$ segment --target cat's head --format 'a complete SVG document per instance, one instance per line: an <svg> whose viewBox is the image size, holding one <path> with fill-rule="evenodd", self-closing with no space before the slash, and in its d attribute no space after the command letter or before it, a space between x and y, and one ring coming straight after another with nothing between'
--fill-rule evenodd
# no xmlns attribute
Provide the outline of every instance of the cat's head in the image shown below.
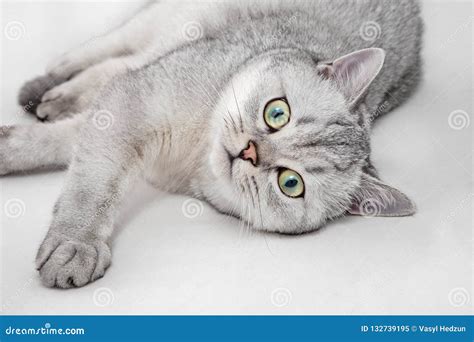
<svg viewBox="0 0 474 342"><path fill-rule="evenodd" d="M358 106L367 89L382 68L385 55L384 50L372 48L358 51L338 58L331 62L318 62L302 52L292 50L274 51L253 59L230 81L228 87L222 93L214 114L213 138L209 158L214 187L211 202L220 210L239 217L257 229L286 233L301 233L319 228L327 221L347 213L386 216L399 216L412 214L415 209L413 203L401 192L381 182L377 177L369 161L370 150L368 120Z"/></svg>

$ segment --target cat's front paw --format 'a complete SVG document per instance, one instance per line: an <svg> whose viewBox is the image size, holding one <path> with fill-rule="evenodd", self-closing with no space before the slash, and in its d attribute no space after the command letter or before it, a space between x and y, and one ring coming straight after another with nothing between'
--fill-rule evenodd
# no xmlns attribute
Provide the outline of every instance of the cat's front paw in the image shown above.
<svg viewBox="0 0 474 342"><path fill-rule="evenodd" d="M47 287L58 287L63 288L80 287L94 281L103 276L106 270L110 266L111 260L111 254L110 249L106 243L97 239L85 242L72 239L62 235L48 234L39 249L36 259L36 266L42 281Z"/></svg>
<svg viewBox="0 0 474 342"><path fill-rule="evenodd" d="M18 95L18 102L23 108L25 112L29 112L35 115L38 106L41 102L43 95L49 90L66 81L66 79L61 77L55 76L51 74L40 76L26 82L21 88Z"/></svg>
<svg viewBox="0 0 474 342"><path fill-rule="evenodd" d="M41 101L37 108L36 113L37 117L42 120L54 121L60 119L70 116L81 111L82 109L80 99L82 93L78 90L74 89L75 80L71 80L60 85L48 91L42 96Z"/></svg>

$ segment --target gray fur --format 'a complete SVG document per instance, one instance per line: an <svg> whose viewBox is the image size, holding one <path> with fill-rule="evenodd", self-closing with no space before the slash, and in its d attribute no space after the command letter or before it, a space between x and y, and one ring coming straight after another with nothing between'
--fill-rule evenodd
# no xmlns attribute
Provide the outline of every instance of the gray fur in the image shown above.
<svg viewBox="0 0 474 342"><path fill-rule="evenodd" d="M152 5L116 32L83 49L67 55L53 65L51 73L65 78L80 73L44 94L38 112L43 118L58 119L80 111L73 118L51 124L17 128L0 144L0 170L3 174L50 165L70 165L65 188L56 205L50 230L38 253L37 265L45 285L64 287L81 286L102 276L110 262L109 239L117 209L126 192L139 176L166 191L185 194L205 200L221 212L236 216L259 230L295 234L314 230L345 213L364 214L364 201L371 200L382 206L376 214L387 216L411 215L416 209L407 196L380 181L370 161L370 125L375 118L402 103L419 81L421 23L417 1L248 1L213 3L161 3ZM271 132L263 121L263 108L269 100L285 96L291 108L291 121L279 131ZM278 169L283 167L297 171L305 180L305 197L289 198L277 186ZM382 28L379 37L372 41L361 39L360 27L366 22L375 22ZM256 165L236 157L250 142L256 142L258 157ZM181 32L188 23L197 23L203 34L197 40L190 40ZM373 47L378 49L363 50L353 71L342 69L354 59L352 52ZM104 129L97 119L103 114L111 123ZM151 34L142 41L130 40L141 32Z"/></svg>
<svg viewBox="0 0 474 342"><path fill-rule="evenodd" d="M62 83L63 83L67 80L63 78L51 75L50 73L46 75L37 77L25 83L19 92L18 97L18 103L25 108L25 111L36 115L36 110L41 101L42 96L49 90Z"/></svg>

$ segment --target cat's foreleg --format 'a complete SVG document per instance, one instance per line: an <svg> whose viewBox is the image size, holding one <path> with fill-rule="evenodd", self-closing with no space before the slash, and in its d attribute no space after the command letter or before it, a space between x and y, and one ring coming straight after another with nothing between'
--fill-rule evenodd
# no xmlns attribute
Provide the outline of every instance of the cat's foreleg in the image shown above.
<svg viewBox="0 0 474 342"><path fill-rule="evenodd" d="M47 73L56 76L69 78L73 75L107 59L112 58L140 53L148 48L153 36L158 33L153 31L154 21L154 12L158 5L156 2L143 8L134 16L117 28L101 36L92 38L78 47L66 53L48 65L46 69Z"/></svg>
<svg viewBox="0 0 474 342"><path fill-rule="evenodd" d="M75 115L87 110L91 105L99 94L102 87L110 81L113 77L131 70L138 69L148 62L148 56L146 53L108 59L85 70L72 79L57 86L48 91L43 95L36 111L37 117L43 120L53 121L63 118Z"/></svg>
<svg viewBox="0 0 474 342"><path fill-rule="evenodd" d="M49 65L46 70L46 74L26 82L19 91L18 99L19 103L32 113L36 113L37 106L41 103L43 95L48 91L84 72L90 68L111 59L137 55L142 55L150 59L155 56L147 53L151 48L153 37L158 33L154 29L155 22L154 14L156 11L157 4L152 4L142 9L137 15L133 17L123 25L102 36L92 38L78 47L66 53L58 58Z"/></svg>
<svg viewBox="0 0 474 342"><path fill-rule="evenodd" d="M148 136L144 133L128 134L128 128L122 126L124 131L114 130L98 130L91 126L82 132L69 169L65 187L55 206L53 219L49 230L37 253L36 265L45 286L66 288L82 286L103 276L111 261L111 253L109 243L117 210L129 187L142 174L147 156L154 154L149 150L150 142L154 141L154 133Z"/></svg>
<svg viewBox="0 0 474 342"><path fill-rule="evenodd" d="M0 126L0 176L12 173L24 172L46 167L64 167L68 165L72 156L74 143L76 139L80 126L83 122L83 118L79 116L73 119L69 119L56 123L38 124L19 126Z"/></svg>

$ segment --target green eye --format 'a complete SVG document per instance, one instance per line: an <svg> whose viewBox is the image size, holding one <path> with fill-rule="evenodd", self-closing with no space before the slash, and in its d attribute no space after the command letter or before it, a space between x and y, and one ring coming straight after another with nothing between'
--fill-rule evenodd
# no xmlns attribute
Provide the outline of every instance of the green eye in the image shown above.
<svg viewBox="0 0 474 342"><path fill-rule="evenodd" d="M279 173L278 180L278 184L282 192L286 195L293 198L302 196L304 192L304 183L300 175L296 172L288 169L284 169Z"/></svg>
<svg viewBox="0 0 474 342"><path fill-rule="evenodd" d="M265 107L264 112L264 119L266 123L269 127L273 129L278 130L285 126L289 122L290 118L290 109L288 104L285 99L278 99L270 101Z"/></svg>

